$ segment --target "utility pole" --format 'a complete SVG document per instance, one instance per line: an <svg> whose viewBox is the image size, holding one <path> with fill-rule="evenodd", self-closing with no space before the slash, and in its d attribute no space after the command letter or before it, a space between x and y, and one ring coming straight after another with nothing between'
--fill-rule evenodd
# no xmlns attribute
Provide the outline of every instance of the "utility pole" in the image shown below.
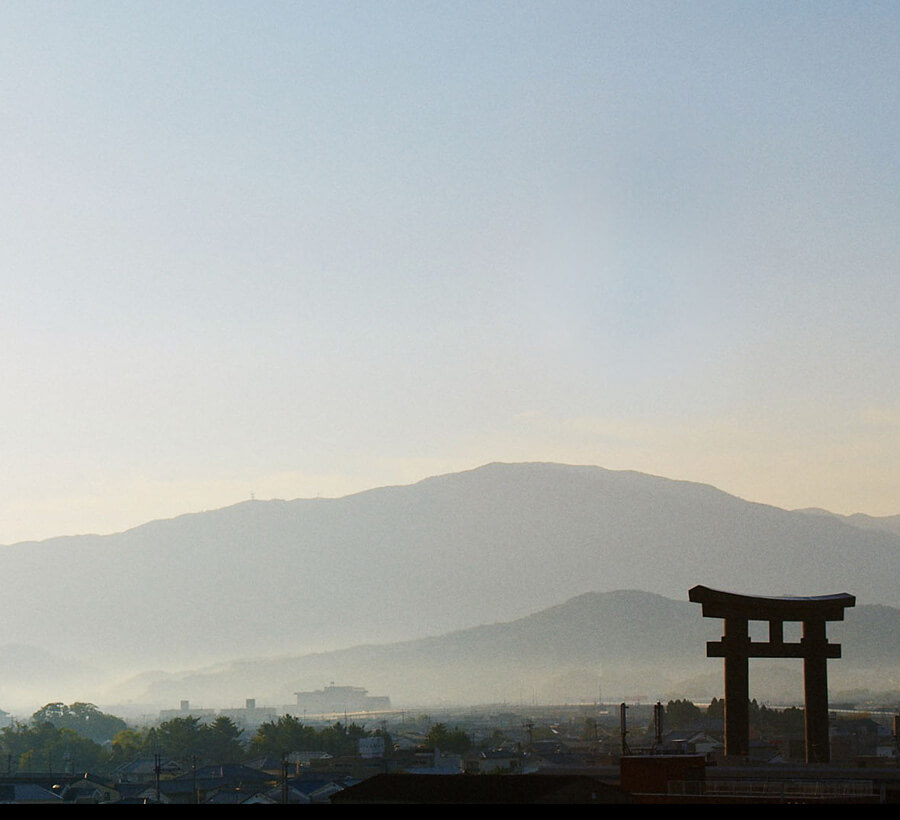
<svg viewBox="0 0 900 820"><path fill-rule="evenodd" d="M664 708L659 700L654 707L654 716L655 738L654 750L658 752L662 748L662 743L664 716Z"/></svg>
<svg viewBox="0 0 900 820"><path fill-rule="evenodd" d="M626 740L628 732L627 727L627 706L623 701L620 705L620 725L621 747L621 755L624 756L630 753Z"/></svg>

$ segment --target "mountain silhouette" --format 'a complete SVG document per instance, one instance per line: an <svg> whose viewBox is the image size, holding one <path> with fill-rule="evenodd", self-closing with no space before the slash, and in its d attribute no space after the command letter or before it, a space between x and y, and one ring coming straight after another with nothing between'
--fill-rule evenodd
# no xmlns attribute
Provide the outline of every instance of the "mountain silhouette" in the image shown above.
<svg viewBox="0 0 900 820"><path fill-rule="evenodd" d="M703 618L699 605L638 591L620 591L586 594L512 622L484 625L431 638L293 657L246 659L202 670L169 675L141 676L117 689L119 697L173 705L184 699L207 705L237 704L250 694L266 704L290 709L291 692L317 688L330 680L362 683L377 694L389 694L397 706L518 702L586 702L640 698L647 700L688 697L700 700L723 696L722 661L706 658L706 642L722 636L722 621ZM900 645L900 609L865 605L847 611L846 621L829 623L829 640L842 645L843 658L830 661L829 669L832 691L868 689L881 693L895 685ZM753 697L786 703L802 701L802 663L798 660L762 661L751 661Z"/></svg>
<svg viewBox="0 0 900 820"><path fill-rule="evenodd" d="M430 478L412 485L379 488L338 499L247 501L227 508L152 522L120 534L72 536L0 547L0 570L8 580L0 605L0 617L12 642L32 645L120 673L191 668L242 657L310 653L362 645L408 641L462 630L480 624L514 621L583 594L635 588L681 602L694 584L760 595L852 593L861 604L899 605L900 535L856 526L844 519L747 502L706 485L590 466L494 463L474 470ZM647 624L647 635L666 633L666 623Z"/></svg>

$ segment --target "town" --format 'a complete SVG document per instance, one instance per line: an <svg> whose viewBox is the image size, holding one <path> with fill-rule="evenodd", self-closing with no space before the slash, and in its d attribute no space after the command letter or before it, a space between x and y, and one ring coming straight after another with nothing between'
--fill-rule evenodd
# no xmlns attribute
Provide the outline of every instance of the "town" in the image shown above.
<svg viewBox="0 0 900 820"><path fill-rule="evenodd" d="M524 707L490 706L410 712L391 710L387 696L370 698L363 687L331 685L316 692L297 693L297 704L342 705L346 710L316 713L304 706L285 712L247 700L244 707L227 710L195 708L185 701L146 726L132 725L89 704L49 704L25 720L10 719L0 733L3 769L0 773L0 802L30 804L266 804L411 803L754 802L894 802L900 800L900 767L896 717L889 707L850 711L836 704L829 717L831 763L824 767L805 764L804 711L801 707L775 708L749 701L750 739L748 754L737 765L724 754L724 700L697 705L689 701L572 704Z"/></svg>

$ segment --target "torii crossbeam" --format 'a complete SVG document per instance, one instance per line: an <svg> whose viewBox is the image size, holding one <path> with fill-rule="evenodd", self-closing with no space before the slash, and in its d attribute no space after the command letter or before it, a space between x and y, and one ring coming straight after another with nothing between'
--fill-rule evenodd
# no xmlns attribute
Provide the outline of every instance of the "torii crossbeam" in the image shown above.
<svg viewBox="0 0 900 820"><path fill-rule="evenodd" d="M725 619L722 641L707 643L707 657L723 657L725 670L725 756L746 757L749 751L749 703L748 658L803 658L804 664L806 758L809 763L827 763L830 759L828 724L827 659L841 657L841 645L827 643L825 622L843 620L845 608L855 607L855 597L845 593L811 597L771 597L749 596L715 590L702 586L695 586L689 592L689 601L702 603L702 616ZM769 641L750 641L747 623L752 620L769 622ZM784 621L803 622L802 638L798 643L786 643L783 637Z"/></svg>

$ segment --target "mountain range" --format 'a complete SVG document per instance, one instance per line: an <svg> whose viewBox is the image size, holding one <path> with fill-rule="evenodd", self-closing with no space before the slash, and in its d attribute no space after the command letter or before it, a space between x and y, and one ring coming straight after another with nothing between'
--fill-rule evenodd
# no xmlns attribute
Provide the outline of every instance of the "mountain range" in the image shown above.
<svg viewBox="0 0 900 820"><path fill-rule="evenodd" d="M290 708L293 691L318 689L329 680L364 682L374 694L389 694L398 705L594 702L599 699L651 701L685 697L700 701L723 696L722 661L706 658L706 642L722 636L722 621L703 619L698 605L639 591L623 590L586 594L512 622L484 625L431 638L298 656L247 659L180 674L144 674L117 688L118 698L172 704L188 698L193 704L241 704L246 696L255 696L260 704ZM830 661L829 676L833 694L858 703L883 692L896 700L900 682L900 609L865 605L849 610L845 621L829 624L829 641L842 645L842 658ZM752 697L784 703L802 703L802 663L796 660L751 662ZM785 624L787 640L799 639L789 633L791 624ZM754 637L765 638L763 627Z"/></svg>
<svg viewBox="0 0 900 820"><path fill-rule="evenodd" d="M412 652L422 657L428 641L499 623L512 624L581 596L638 589L682 606L704 634L718 625L705 623L687 601L687 590L696 584L760 595L852 593L860 606L900 607L900 594L894 582L900 568L900 535L895 518L844 517L813 510L789 511L736 498L711 486L589 466L532 463L487 465L471 471L434 477L412 485L380 488L337 499L247 501L227 508L152 522L119 534L71 536L0 547L0 572L6 580L0 611L8 642L71 659L59 670L78 669L72 680L83 680L89 666L100 680L165 668L169 674L252 657L257 668L269 658L332 657L288 686L290 692L341 677L334 650L427 641ZM607 650L588 664L592 687L616 665ZM642 635L665 634L675 615L656 613ZM702 659L702 638L681 650L718 676L718 664ZM15 665L0 676L0 700L15 687ZM621 628L595 613L588 619L602 635ZM166 673L141 679L161 692ZM387 694L405 691L393 678L384 678ZM671 681L693 670L672 667ZM381 680L357 682L374 691ZM670 635L658 647L678 645ZM416 677L412 659L405 675ZM447 699L459 689L445 686Z"/></svg>

